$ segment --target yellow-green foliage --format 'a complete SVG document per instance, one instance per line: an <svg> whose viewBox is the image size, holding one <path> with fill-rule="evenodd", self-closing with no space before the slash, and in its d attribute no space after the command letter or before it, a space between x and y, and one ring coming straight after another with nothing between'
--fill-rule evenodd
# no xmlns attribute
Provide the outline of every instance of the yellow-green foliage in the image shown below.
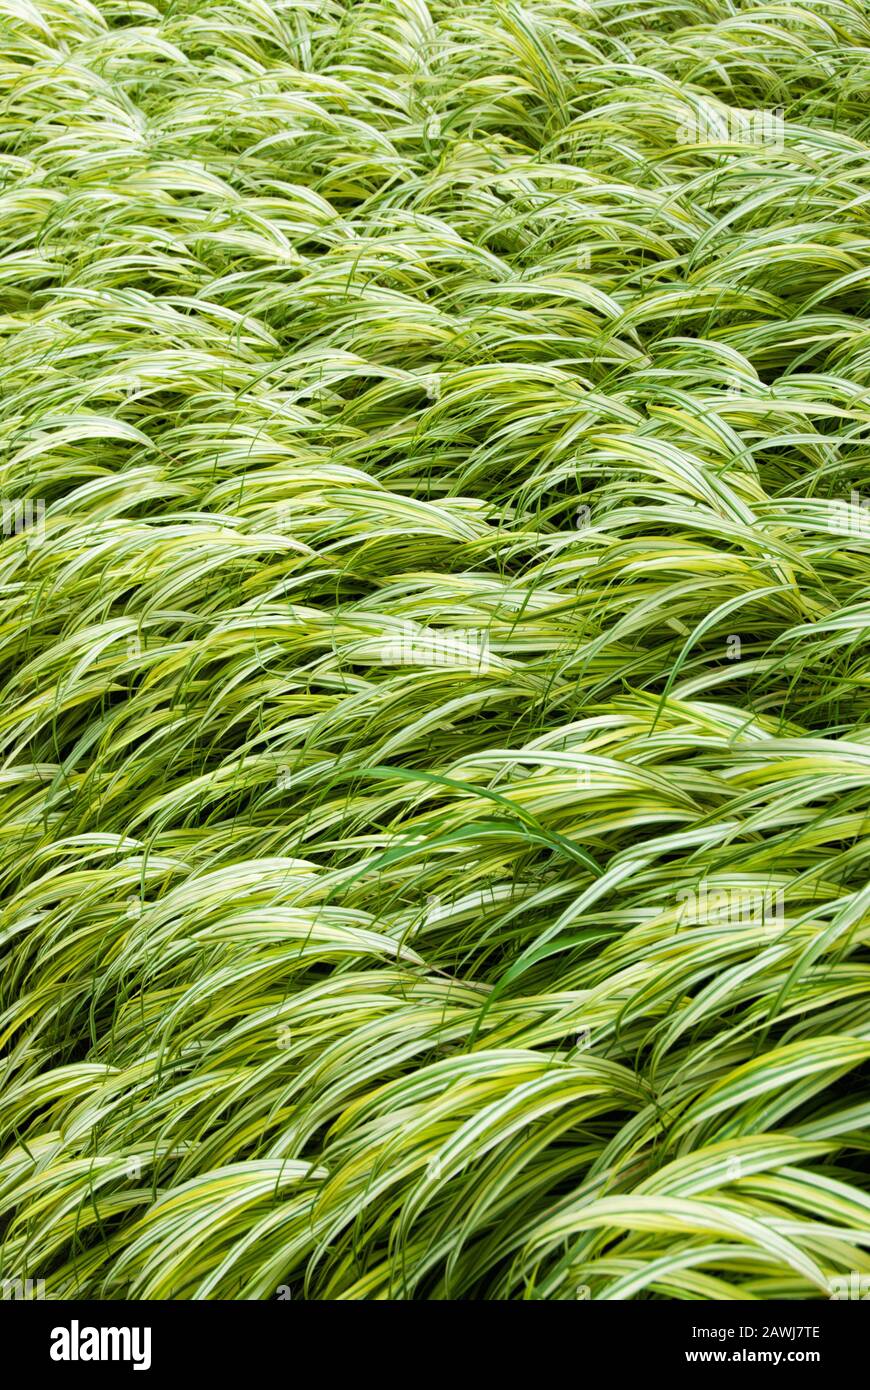
<svg viewBox="0 0 870 1390"><path fill-rule="evenodd" d="M869 13L862 0L155 0L0 0L0 1043L0 1277L45 1278L48 1297L372 1299L825 1298L851 1272L870 1277L870 978L868 624L870 618Z"/></svg>

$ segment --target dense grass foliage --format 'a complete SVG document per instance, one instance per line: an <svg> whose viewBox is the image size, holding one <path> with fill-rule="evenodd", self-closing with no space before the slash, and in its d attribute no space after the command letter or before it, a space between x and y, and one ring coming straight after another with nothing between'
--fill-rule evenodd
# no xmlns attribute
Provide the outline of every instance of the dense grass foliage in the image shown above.
<svg viewBox="0 0 870 1390"><path fill-rule="evenodd" d="M48 1297L235 1298L825 1298L853 1273L870 1277L870 861L868 682L870 427L870 12L859 0L217 0L2 0L0 143L0 476L5 534L0 542L0 1042L0 1276L45 1278Z"/></svg>

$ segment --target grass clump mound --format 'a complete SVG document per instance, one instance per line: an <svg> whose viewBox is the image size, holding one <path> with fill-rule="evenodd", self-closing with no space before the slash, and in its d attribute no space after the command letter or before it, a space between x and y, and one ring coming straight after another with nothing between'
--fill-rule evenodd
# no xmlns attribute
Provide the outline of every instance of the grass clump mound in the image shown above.
<svg viewBox="0 0 870 1390"><path fill-rule="evenodd" d="M856 0L758 4L735 0L344 0L27 0L0 13L0 490L0 889L0 1275L45 1278L49 1297L330 1299L825 1298L853 1275L870 1281L870 892L868 884L870 442L868 11Z"/></svg>

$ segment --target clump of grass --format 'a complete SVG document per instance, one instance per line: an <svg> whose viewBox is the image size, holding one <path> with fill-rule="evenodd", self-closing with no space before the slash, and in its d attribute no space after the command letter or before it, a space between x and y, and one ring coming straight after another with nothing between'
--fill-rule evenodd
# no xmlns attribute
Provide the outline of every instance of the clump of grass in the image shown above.
<svg viewBox="0 0 870 1390"><path fill-rule="evenodd" d="M0 547L0 1042L0 1275L44 1278L50 1298L333 1298L822 1298L853 1272L870 1279L870 1006L868 548L870 537L867 10L854 0L793 3L512 0L228 0L219 4L43 0L4 8L0 68L0 472L4 534Z"/></svg>

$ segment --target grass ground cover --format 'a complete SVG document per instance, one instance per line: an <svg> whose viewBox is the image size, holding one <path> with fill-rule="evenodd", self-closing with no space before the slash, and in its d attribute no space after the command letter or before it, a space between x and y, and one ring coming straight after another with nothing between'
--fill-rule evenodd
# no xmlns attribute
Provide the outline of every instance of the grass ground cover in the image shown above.
<svg viewBox="0 0 870 1390"><path fill-rule="evenodd" d="M44 1278L49 1297L397 1299L817 1299L870 1286L870 759L868 627L870 616L870 10L857 0L450 0L0 0L0 1044L0 1278Z"/></svg>

